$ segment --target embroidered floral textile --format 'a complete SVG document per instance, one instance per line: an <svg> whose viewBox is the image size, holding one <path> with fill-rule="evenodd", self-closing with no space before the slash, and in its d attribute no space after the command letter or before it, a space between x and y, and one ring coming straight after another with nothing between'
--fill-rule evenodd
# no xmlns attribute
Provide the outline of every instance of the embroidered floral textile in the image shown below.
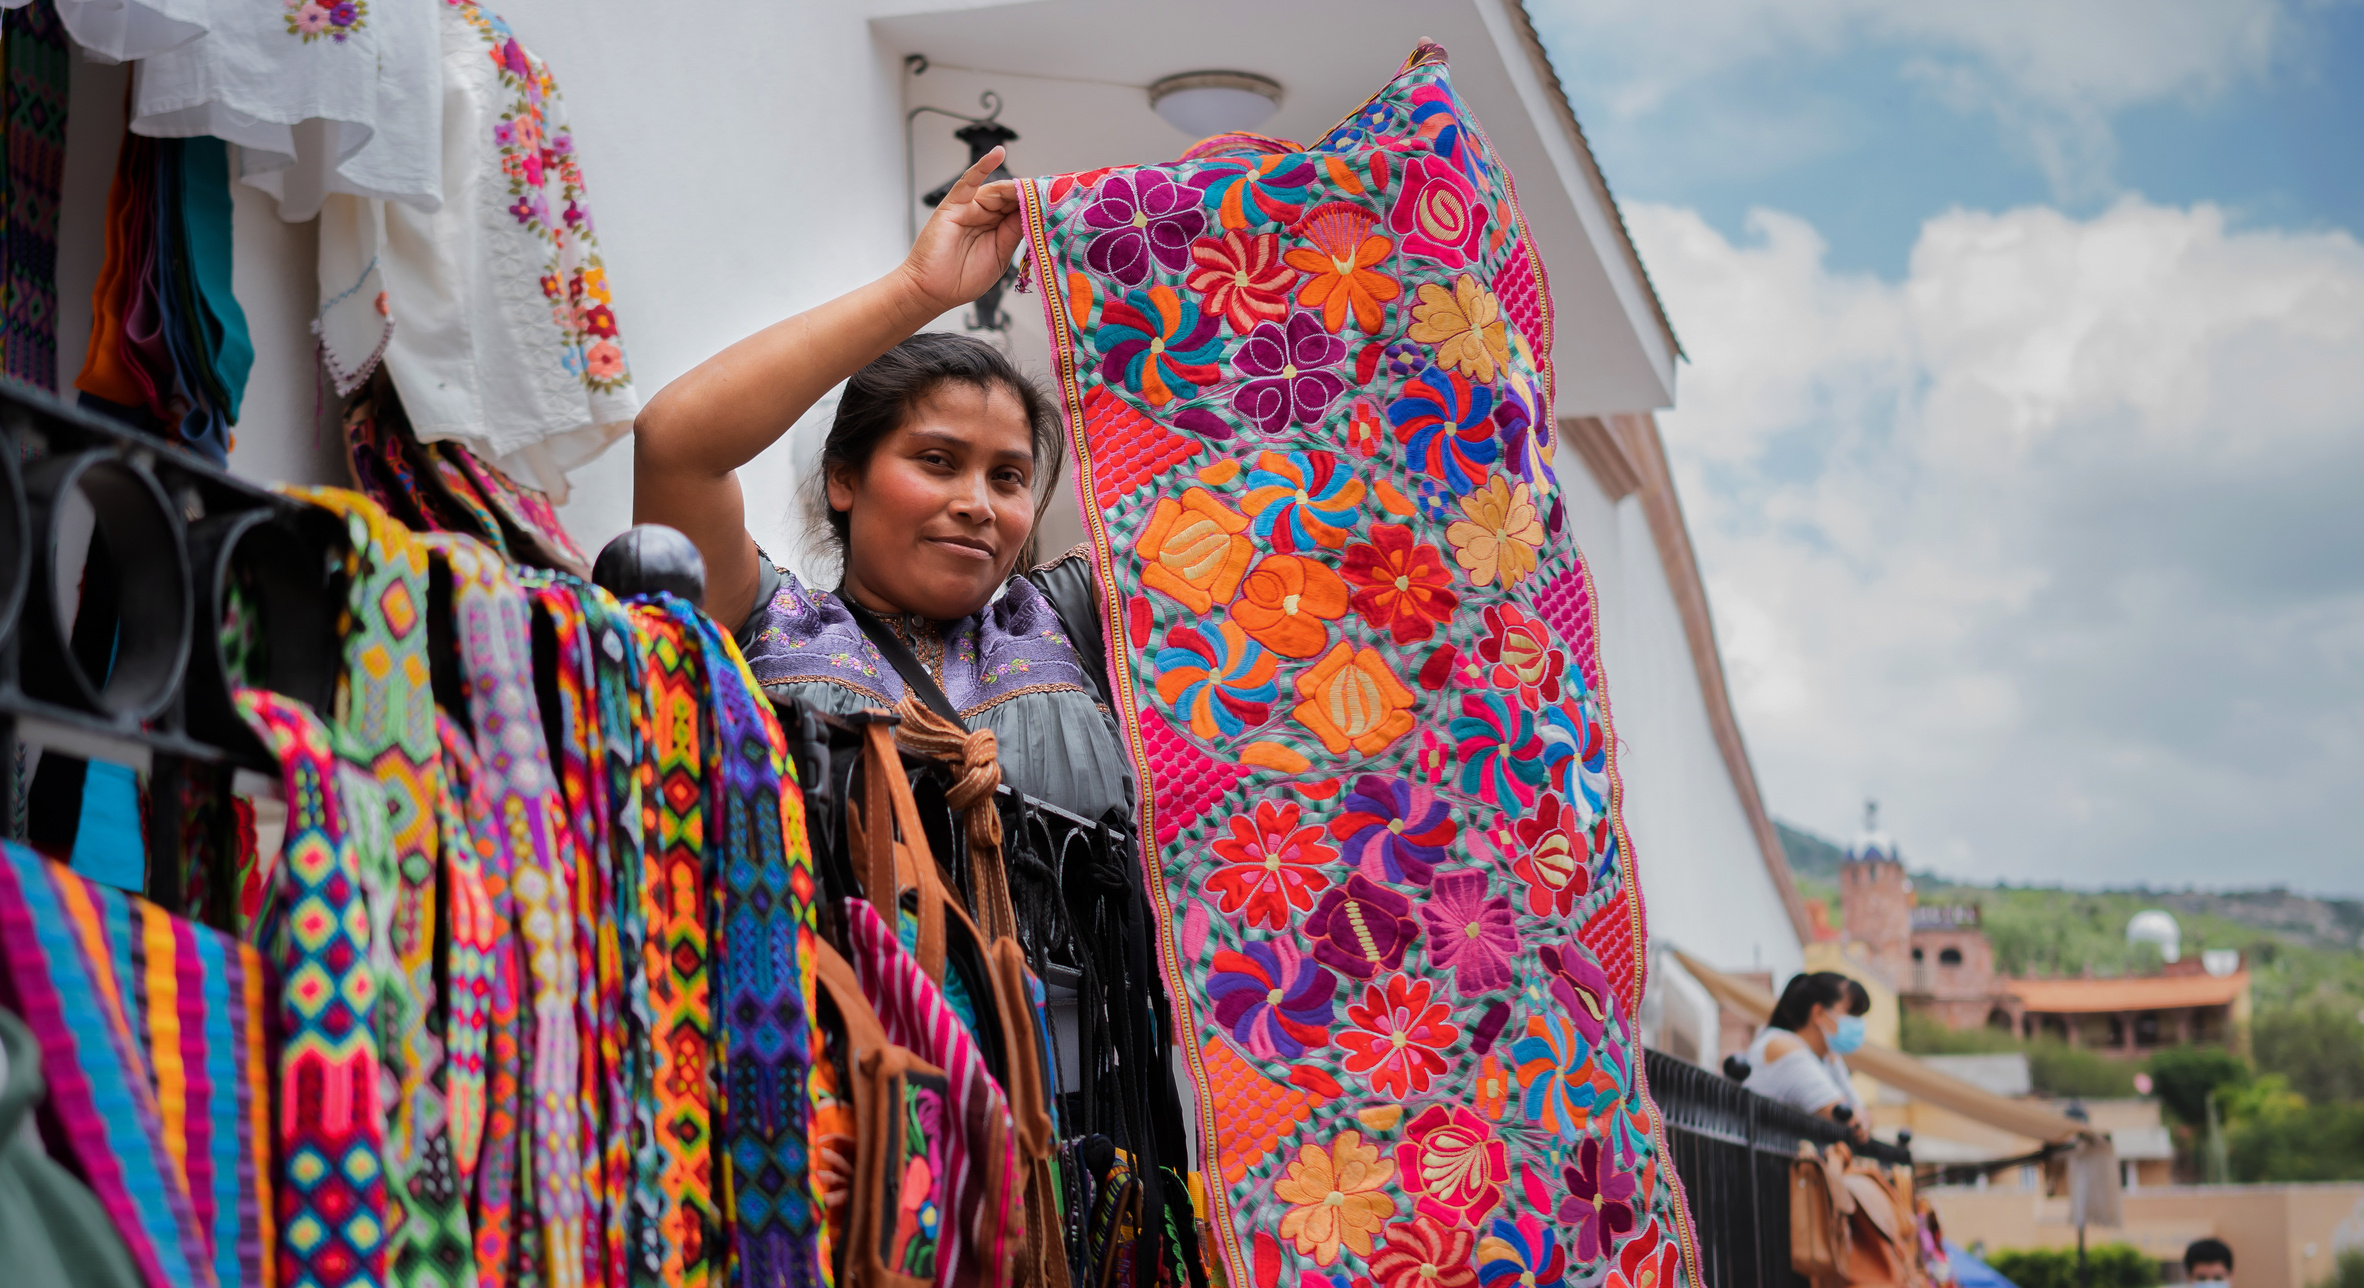
<svg viewBox="0 0 2364 1288"><path fill-rule="evenodd" d="M1148 872L1199 1106L1215 1250L1234 1284L1334 1277L1379 1285L1599 1283L1638 1230L1683 1249L1690 1237L1658 1115L1639 1080L1636 1020L1647 939L1622 812L1587 566L1564 535L1551 454L1551 293L1503 162L1452 90L1441 49L1424 45L1388 87L1310 150L1274 140L1213 140L1173 163L1021 183L1035 280L1041 284L1111 629L1117 702L1139 776ZM1305 1109L1280 1120L1236 1088L1253 1083L1304 1094ZM1517 1177L1535 1178L1527 1202L1503 1207Z"/></svg>

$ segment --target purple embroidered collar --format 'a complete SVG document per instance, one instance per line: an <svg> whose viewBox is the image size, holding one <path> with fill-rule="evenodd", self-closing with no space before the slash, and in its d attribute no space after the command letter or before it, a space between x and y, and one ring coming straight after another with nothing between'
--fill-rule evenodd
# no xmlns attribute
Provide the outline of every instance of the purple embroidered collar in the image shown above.
<svg viewBox="0 0 2364 1288"><path fill-rule="evenodd" d="M934 677L965 718L1018 694L1047 691L1092 691L1072 645L1054 609L1030 581L1018 576L1008 581L1003 594L977 614L945 623L914 616L884 619ZM745 658L758 681L766 687L814 682L836 684L890 707L900 702L905 687L901 677L876 649L835 594L805 589L793 574L784 573L777 592L760 612Z"/></svg>

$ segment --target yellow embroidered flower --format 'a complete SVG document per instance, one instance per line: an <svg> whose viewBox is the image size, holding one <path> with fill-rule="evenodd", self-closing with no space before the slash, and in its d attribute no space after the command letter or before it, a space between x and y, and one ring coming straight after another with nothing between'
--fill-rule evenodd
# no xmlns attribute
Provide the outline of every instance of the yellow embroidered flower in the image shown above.
<svg viewBox="0 0 2364 1288"><path fill-rule="evenodd" d="M1195 613L1205 615L1218 603L1228 603L1234 597L1253 557L1254 545L1241 535L1250 522L1202 488L1191 488L1179 499L1161 498L1135 548L1146 563L1141 577L1145 585L1177 599Z"/></svg>
<svg viewBox="0 0 2364 1288"><path fill-rule="evenodd" d="M1451 291L1436 282L1420 285L1412 312L1415 322L1407 331L1409 339L1432 346L1438 366L1462 372L1474 381L1490 384L1509 359L1507 330L1497 297L1468 274L1460 274Z"/></svg>
<svg viewBox="0 0 2364 1288"><path fill-rule="evenodd" d="M1534 572L1539 562L1537 552L1546 535L1527 484L1510 485L1500 474L1492 474L1484 486L1464 497L1461 505L1467 518L1450 524L1445 535L1455 549L1457 563L1468 571L1473 585L1488 586L1498 579L1506 590Z"/></svg>
<svg viewBox="0 0 2364 1288"><path fill-rule="evenodd" d="M1377 650L1341 642L1310 670L1297 677L1296 685L1303 700L1292 714L1320 738L1333 755L1352 749L1374 756L1410 731L1416 723L1411 711L1417 699L1392 673L1385 658Z"/></svg>
<svg viewBox="0 0 2364 1288"><path fill-rule="evenodd" d="M1306 1143L1273 1188L1274 1195L1293 1205L1281 1220L1280 1235L1295 1240L1298 1252L1311 1255L1320 1266L1335 1264L1341 1244L1367 1259L1373 1252L1375 1234L1396 1212L1395 1202L1384 1189L1397 1170L1393 1162L1383 1160L1378 1146L1365 1144L1359 1131L1349 1129L1339 1134L1326 1150L1319 1144Z"/></svg>

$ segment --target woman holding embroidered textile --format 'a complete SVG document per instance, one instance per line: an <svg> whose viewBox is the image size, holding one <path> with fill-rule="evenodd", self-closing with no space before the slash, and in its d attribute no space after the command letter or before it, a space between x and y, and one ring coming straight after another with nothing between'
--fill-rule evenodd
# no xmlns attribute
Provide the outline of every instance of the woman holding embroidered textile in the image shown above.
<svg viewBox="0 0 2364 1288"><path fill-rule="evenodd" d="M1016 789L1088 819L1133 807L1129 767L1107 705L1093 574L1079 551L1024 577L1013 575L1065 453L1053 404L996 349L971 337L918 331L926 323L975 299L999 279L1023 235L1015 184L984 181L1002 157L998 149L969 169L931 216L903 263L878 280L743 339L672 382L649 402L635 425L635 521L667 524L689 535L706 560L706 613L735 634L756 677L766 688L835 714L898 704L907 693L996 735L1006 780ZM747 530L737 469L775 442L839 381L846 382L821 458L828 528L843 558L843 583L835 593L806 587L763 555ZM917 662L934 686L908 684L899 666Z"/></svg>

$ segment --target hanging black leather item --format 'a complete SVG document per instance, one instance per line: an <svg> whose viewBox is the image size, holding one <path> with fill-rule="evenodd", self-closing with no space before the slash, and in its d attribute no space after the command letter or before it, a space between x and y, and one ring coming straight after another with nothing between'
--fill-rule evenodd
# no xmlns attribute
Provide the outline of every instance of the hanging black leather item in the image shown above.
<svg viewBox="0 0 2364 1288"><path fill-rule="evenodd" d="M964 729L969 727L934 677L892 630L875 615L859 604L841 588L839 598L845 604L856 623L903 679L908 690L929 708Z"/></svg>

